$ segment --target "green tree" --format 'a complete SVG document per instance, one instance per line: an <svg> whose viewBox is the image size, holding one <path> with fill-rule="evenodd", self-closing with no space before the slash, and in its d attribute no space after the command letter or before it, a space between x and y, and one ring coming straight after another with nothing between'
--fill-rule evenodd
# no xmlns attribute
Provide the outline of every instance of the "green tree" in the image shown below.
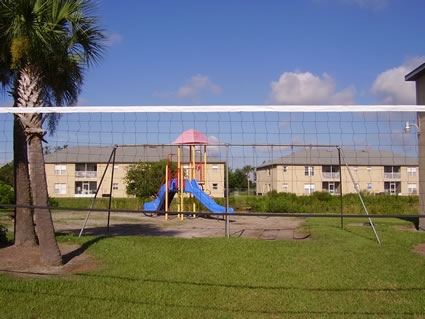
<svg viewBox="0 0 425 319"><path fill-rule="evenodd" d="M0 204L13 204L14 202L14 194L13 187L10 185L6 184L1 181L0 182Z"/></svg>
<svg viewBox="0 0 425 319"><path fill-rule="evenodd" d="M0 167L0 203L3 204L13 204L14 202L14 194L13 185L14 181L13 168L13 164L12 162Z"/></svg>
<svg viewBox="0 0 425 319"><path fill-rule="evenodd" d="M103 52L105 35L98 25L98 20L93 14L93 5L86 0L0 0L0 68L3 87L9 86L16 107L39 107L67 105L75 104L83 83L84 71L101 57ZM16 198L16 204L28 204L31 200L35 207L34 212L37 223L37 232L42 260L49 265L62 265L62 257L56 241L51 213L48 207L48 196L42 144L46 132L43 128L43 123L47 120L50 127L54 130L58 116L44 116L40 113L30 114L22 113L15 116L14 141L15 183L16 193L26 197L30 193L32 197ZM15 236L28 232L29 218L21 225L18 210L16 214ZM22 214L27 216L28 212Z"/></svg>
<svg viewBox="0 0 425 319"><path fill-rule="evenodd" d="M0 167L0 182L2 182L7 185L12 186L14 185L14 177L13 168L14 170L13 162L10 162Z"/></svg>
<svg viewBox="0 0 425 319"><path fill-rule="evenodd" d="M247 187L247 180L246 175L243 170L238 168L234 170L232 169L229 170L229 189L246 189Z"/></svg>
<svg viewBox="0 0 425 319"><path fill-rule="evenodd" d="M254 170L253 166L247 165L242 168L242 172L246 175L245 176L247 183L247 190L249 196L250 192L251 176L251 175Z"/></svg>
<svg viewBox="0 0 425 319"><path fill-rule="evenodd" d="M160 187L165 181L166 170L167 162L166 160L162 160L157 162L140 162L136 164L129 166L125 179L127 186L126 190L129 195L133 195L137 197L142 198L150 197L156 195ZM169 176L170 179L173 175L176 168L173 162Z"/></svg>
<svg viewBox="0 0 425 319"><path fill-rule="evenodd" d="M43 154L48 154L62 150L63 150L68 148L68 145L66 144L62 146L51 147L49 146L48 145L43 147Z"/></svg>

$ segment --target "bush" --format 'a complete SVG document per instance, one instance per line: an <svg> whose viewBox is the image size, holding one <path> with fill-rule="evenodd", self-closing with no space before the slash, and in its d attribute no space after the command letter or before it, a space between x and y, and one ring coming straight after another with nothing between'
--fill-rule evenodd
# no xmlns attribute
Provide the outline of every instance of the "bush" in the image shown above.
<svg viewBox="0 0 425 319"><path fill-rule="evenodd" d="M0 183L0 204L13 204L14 202L14 192L13 187L10 186L1 182Z"/></svg>
<svg viewBox="0 0 425 319"><path fill-rule="evenodd" d="M8 242L7 236L6 232L7 234L7 229L2 225L0 225L0 246L6 245Z"/></svg>
<svg viewBox="0 0 425 319"><path fill-rule="evenodd" d="M49 203L50 207L59 207L59 201L55 198L49 197Z"/></svg>

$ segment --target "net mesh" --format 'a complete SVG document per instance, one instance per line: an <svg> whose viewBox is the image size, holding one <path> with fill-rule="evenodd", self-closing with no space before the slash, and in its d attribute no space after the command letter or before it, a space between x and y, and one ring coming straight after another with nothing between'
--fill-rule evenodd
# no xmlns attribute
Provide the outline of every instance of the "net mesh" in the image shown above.
<svg viewBox="0 0 425 319"><path fill-rule="evenodd" d="M46 174L59 175L63 164L75 164L75 171L90 172L102 154L102 166L96 167L99 177L105 168L105 161L114 145L120 145L119 163L151 162L175 152L173 143L183 132L193 129L202 133L208 140L207 152L208 157L234 171L248 166L254 169L248 176L252 193L264 194L272 190L302 194L309 194L315 191L325 191L338 192L339 180L334 177L327 181L322 177L331 175L339 164L337 149L341 149L353 159L348 161L353 170L380 167L381 173L367 176L353 183L362 184L362 189L373 192L391 192L409 194L416 193L417 176L416 172L418 149L414 125L409 134L405 132L406 122L415 124L417 111L423 111L420 106L386 106L378 105L356 106L155 106L131 107L56 107L40 109L34 108L21 109L0 107L0 164L5 164L13 160L13 113L26 112L40 112L57 115L58 119L55 131L51 131L47 125L44 148L54 168ZM52 187L53 192L75 196L77 188L89 187L91 194L98 185L85 186L82 181L77 185L73 174L71 191L59 183ZM201 163L203 151L198 146L195 153ZM55 159L52 155L64 149L69 150ZM218 183L224 183L225 173L222 169ZM213 185L222 191L225 185ZM300 184L296 184L301 175L303 179ZM125 186L114 185L124 191ZM352 182L347 174L347 185ZM364 153L370 154L364 159Z"/></svg>

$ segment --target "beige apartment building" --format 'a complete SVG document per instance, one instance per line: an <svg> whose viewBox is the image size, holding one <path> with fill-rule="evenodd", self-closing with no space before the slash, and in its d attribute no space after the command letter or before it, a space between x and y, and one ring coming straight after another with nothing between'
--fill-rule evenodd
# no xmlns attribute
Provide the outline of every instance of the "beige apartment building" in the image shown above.
<svg viewBox="0 0 425 319"><path fill-rule="evenodd" d="M167 158L171 161L177 162L178 146L161 145L157 146L148 146L120 145L113 154L114 147L83 146L67 148L45 155L45 164L49 196L54 197L94 197L97 191L97 197L108 197L112 190L112 196L116 198L125 198L130 196L126 193L125 177L129 166L141 162L156 162ZM204 155L197 151L198 158L195 162L195 178L208 195L215 197L224 197L224 175L225 163L215 158L207 157L207 165L204 167ZM182 147L181 164L187 177L191 166L187 149ZM163 178L165 179L165 170ZM112 174L113 179L111 184Z"/></svg>
<svg viewBox="0 0 425 319"><path fill-rule="evenodd" d="M418 184L418 162L416 158L401 155L386 151L368 150L361 151L353 150L341 150L341 167L338 150L316 149L306 148L265 163L256 168L256 192L259 196L271 191L294 193L298 195L310 194L316 191L324 191L333 194L356 193L355 185L360 190L376 194L387 193L401 195L410 195L417 194Z"/></svg>

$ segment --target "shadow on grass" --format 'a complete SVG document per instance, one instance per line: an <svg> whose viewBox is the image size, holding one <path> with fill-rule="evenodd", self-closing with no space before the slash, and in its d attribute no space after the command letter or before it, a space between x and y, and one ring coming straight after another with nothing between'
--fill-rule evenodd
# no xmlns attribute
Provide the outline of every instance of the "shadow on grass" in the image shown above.
<svg viewBox="0 0 425 319"><path fill-rule="evenodd" d="M162 226L156 226L145 224L125 223L127 224L118 224L110 225L109 228L106 226L102 226L88 227L83 230L82 236L101 236L105 237L128 236L174 236L179 234L180 232L174 229L172 230ZM68 230L62 230L59 235L73 234L78 236L81 230L82 229L70 229Z"/></svg>
<svg viewBox="0 0 425 319"><path fill-rule="evenodd" d="M72 259L77 257L84 253L90 246L106 238L106 236L98 236L100 237L96 237L86 242L78 248L68 253L63 255L62 257L64 265L68 264Z"/></svg>
<svg viewBox="0 0 425 319"><path fill-rule="evenodd" d="M399 219L410 222L413 224L416 230L419 230L419 217L407 217L403 218L404 217L400 218Z"/></svg>
<svg viewBox="0 0 425 319"><path fill-rule="evenodd" d="M83 236L94 236L96 237L86 242L78 248L62 256L64 264L69 263L72 259L77 257L84 253L89 247L104 239L111 237L122 236L169 236L169 237L177 235L179 232L151 226L152 225L136 224L119 224L108 227L105 226L101 227L94 227L86 228L83 233ZM79 229L70 229L72 230L62 231L56 234L58 237L72 234L78 236L81 230Z"/></svg>
<svg viewBox="0 0 425 319"><path fill-rule="evenodd" d="M331 310L319 308L317 310L308 308L298 310L282 309L257 309L254 305L252 310L246 307L242 308L236 304L228 305L222 305L211 302L203 303L184 301L158 300L146 298L136 299L125 296L116 296L100 297L70 290L65 290L60 292L43 291L36 292L41 296L52 296L87 302L91 302L97 304L118 304L124 307L128 306L133 307L161 307L173 310L184 311L197 311L201 313L208 311L222 314L225 313L230 317L248 317L266 317L296 317L309 318L319 316L325 318L330 316L338 318L343 317L377 317L381 318L396 317L405 317L412 318L425 313L422 311L408 310L392 311L379 310L371 311L359 309L355 311L337 310ZM11 295L16 294L22 295L28 293L26 290L17 288L7 288L3 290ZM360 291L379 291L381 290L362 289ZM319 293L328 291L328 289L320 289ZM394 291L409 291L410 289L400 289ZM280 287L276 289L282 290L289 289L284 287ZM423 292L423 287L418 289ZM302 288L298 290L310 290ZM147 308L141 308L146 312ZM250 287L241 287L245 289ZM99 310L100 315L103 312Z"/></svg>
<svg viewBox="0 0 425 319"><path fill-rule="evenodd" d="M92 278L99 278L110 280L119 280L132 282L137 281L148 283L152 283L178 285L191 286L210 287L221 288L244 289L278 290L320 292L393 292L412 291L425 292L425 286L418 286L398 288L390 287L381 287L377 288L369 287L305 287L292 286L272 285L241 284L210 282L200 282L187 280L171 280L163 279L141 278L126 276L119 276L88 273L81 273L77 276Z"/></svg>

